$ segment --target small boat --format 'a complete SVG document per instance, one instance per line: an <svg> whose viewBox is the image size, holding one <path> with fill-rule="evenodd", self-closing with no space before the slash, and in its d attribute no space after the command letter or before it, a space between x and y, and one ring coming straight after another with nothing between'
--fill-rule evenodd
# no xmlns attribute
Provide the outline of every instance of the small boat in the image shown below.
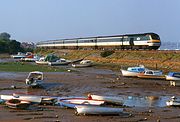
<svg viewBox="0 0 180 122"><path fill-rule="evenodd" d="M9 99L11 100L7 100L5 103L9 108L20 109L27 109L30 105L31 102L17 99Z"/></svg>
<svg viewBox="0 0 180 122"><path fill-rule="evenodd" d="M71 61L61 58L62 59L57 60L54 62L49 62L48 65L53 66L63 65L67 65L71 63Z"/></svg>
<svg viewBox="0 0 180 122"><path fill-rule="evenodd" d="M180 86L180 72L169 72L167 76L166 74L166 80L169 80L170 81L170 85L173 86Z"/></svg>
<svg viewBox="0 0 180 122"><path fill-rule="evenodd" d="M167 101L166 104L168 106L176 106L174 107L179 106L180 106L180 99L173 96L171 99L172 100Z"/></svg>
<svg viewBox="0 0 180 122"><path fill-rule="evenodd" d="M90 95L93 100L103 100L107 103L118 105L123 105L123 98L122 97L108 96L92 95Z"/></svg>
<svg viewBox="0 0 180 122"><path fill-rule="evenodd" d="M122 75L128 77L137 77L138 74L144 72L146 69L145 70L144 66L140 66L138 67L128 67L128 69L126 70L121 69Z"/></svg>
<svg viewBox="0 0 180 122"><path fill-rule="evenodd" d="M25 101L28 101L32 103L40 103L42 99L42 97L40 96L31 95L17 94L16 93L12 95L0 95L1 99L6 101L12 99L17 99Z"/></svg>
<svg viewBox="0 0 180 122"><path fill-rule="evenodd" d="M32 73L31 71L26 79L26 84L29 86L33 86L31 87L35 86L38 86L42 84L44 82L43 77L43 73L38 71L33 71Z"/></svg>
<svg viewBox="0 0 180 122"><path fill-rule="evenodd" d="M140 78L154 79L165 79L165 77L162 73L162 71L158 70L147 70L143 72L138 74L137 76Z"/></svg>
<svg viewBox="0 0 180 122"><path fill-rule="evenodd" d="M180 81L180 72L169 72L167 76L166 74L166 80L179 81Z"/></svg>
<svg viewBox="0 0 180 122"><path fill-rule="evenodd" d="M108 107L94 106L82 105L84 106L80 105L76 105L75 107L76 109L76 113L75 111L76 115L118 115L122 114L123 110L123 108L116 108Z"/></svg>
<svg viewBox="0 0 180 122"><path fill-rule="evenodd" d="M39 61L40 57L37 55L31 55L25 58L21 58L22 61L28 62L32 62Z"/></svg>
<svg viewBox="0 0 180 122"><path fill-rule="evenodd" d="M77 68L85 67L89 67L93 65L93 62L90 60L83 60L78 64L72 64L72 67Z"/></svg>
<svg viewBox="0 0 180 122"><path fill-rule="evenodd" d="M63 107L74 108L76 104L77 105L93 105L98 106L103 104L106 102L103 100L94 100L83 97L65 97L63 98L59 98L57 103L55 104L59 104L58 105Z"/></svg>
<svg viewBox="0 0 180 122"><path fill-rule="evenodd" d="M15 55L11 55L12 58L17 59L25 58L26 56L27 55L21 52L17 52L19 53Z"/></svg>
<svg viewBox="0 0 180 122"><path fill-rule="evenodd" d="M34 62L37 64L42 65L48 65L49 61L45 61L45 59L46 58L42 57L38 60Z"/></svg>

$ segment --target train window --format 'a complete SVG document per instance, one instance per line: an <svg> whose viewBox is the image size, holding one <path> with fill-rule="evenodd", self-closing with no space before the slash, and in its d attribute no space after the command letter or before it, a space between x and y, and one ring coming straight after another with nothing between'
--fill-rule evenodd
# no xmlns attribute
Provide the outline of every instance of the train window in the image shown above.
<svg viewBox="0 0 180 122"><path fill-rule="evenodd" d="M94 40L78 40L79 43L89 43L94 42Z"/></svg>
<svg viewBox="0 0 180 122"><path fill-rule="evenodd" d="M98 42L121 42L122 40L122 38L105 38L107 39L103 38L105 39L98 39Z"/></svg>
<svg viewBox="0 0 180 122"><path fill-rule="evenodd" d="M159 36L155 34L154 34L150 36L153 38L151 39L155 39L160 40Z"/></svg>

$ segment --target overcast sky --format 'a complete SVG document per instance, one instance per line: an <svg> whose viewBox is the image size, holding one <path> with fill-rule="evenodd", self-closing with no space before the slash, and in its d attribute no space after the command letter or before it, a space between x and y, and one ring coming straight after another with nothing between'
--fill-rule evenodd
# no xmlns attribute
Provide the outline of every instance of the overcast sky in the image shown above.
<svg viewBox="0 0 180 122"><path fill-rule="evenodd" d="M80 37L95 36L110 35L123 34L129 34L150 32L154 32L160 35L162 42L169 41L180 42L180 0L0 0L0 32L8 32L13 37L11 38L21 42L36 42L46 40L68 38Z"/></svg>

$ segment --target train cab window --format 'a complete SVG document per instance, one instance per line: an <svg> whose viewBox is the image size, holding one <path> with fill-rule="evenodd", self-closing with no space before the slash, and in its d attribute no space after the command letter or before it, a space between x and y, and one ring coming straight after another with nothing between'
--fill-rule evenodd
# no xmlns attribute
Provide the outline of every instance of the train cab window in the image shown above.
<svg viewBox="0 0 180 122"><path fill-rule="evenodd" d="M160 40L160 37L158 35L154 34L151 35L152 39Z"/></svg>

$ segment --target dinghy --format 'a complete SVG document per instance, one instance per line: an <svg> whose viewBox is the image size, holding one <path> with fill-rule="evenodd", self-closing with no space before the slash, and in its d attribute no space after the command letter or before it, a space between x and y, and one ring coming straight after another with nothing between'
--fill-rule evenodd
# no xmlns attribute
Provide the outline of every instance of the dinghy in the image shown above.
<svg viewBox="0 0 180 122"><path fill-rule="evenodd" d="M32 73L31 71L26 79L26 84L29 86L33 86L31 87L40 85L44 82L43 79L43 73L38 71L33 71Z"/></svg>
<svg viewBox="0 0 180 122"><path fill-rule="evenodd" d="M179 106L180 108L180 99L173 96L171 99L172 100L167 101L166 104L168 106L176 106L174 107Z"/></svg>
<svg viewBox="0 0 180 122"><path fill-rule="evenodd" d="M93 100L104 100L105 102L114 104L119 105L123 105L123 98L122 97L108 96L92 95L90 95Z"/></svg>
<svg viewBox="0 0 180 122"><path fill-rule="evenodd" d="M79 63L81 64L72 64L72 67L76 68L80 68L83 67L81 68L85 67L89 67L93 65L93 62L90 60L83 60Z"/></svg>
<svg viewBox="0 0 180 122"><path fill-rule="evenodd" d="M0 96L2 100L8 101L8 100L12 99L16 99L26 101L28 101L32 103L40 103L42 99L42 97L41 96L27 95L14 94L12 95L2 95Z"/></svg>
<svg viewBox="0 0 180 122"><path fill-rule="evenodd" d="M53 66L66 65L70 64L72 62L70 60L66 60L62 58L58 60L57 60L54 62L49 62L48 65Z"/></svg>
<svg viewBox="0 0 180 122"><path fill-rule="evenodd" d="M17 99L9 99L11 100L7 100L5 103L9 108L20 109L27 109L29 106L31 102Z"/></svg>
<svg viewBox="0 0 180 122"><path fill-rule="evenodd" d="M75 107L76 109L76 113L75 111L76 115L118 115L122 114L123 110L123 108L116 108L108 107L94 106L82 105L84 106L80 105L76 105Z"/></svg>
<svg viewBox="0 0 180 122"><path fill-rule="evenodd" d="M106 102L103 100L94 100L83 97L68 97L70 98L67 97L65 98L59 98L57 103L55 104L57 104L64 107L73 108L76 106L74 105L93 105L98 106L103 104Z"/></svg>

